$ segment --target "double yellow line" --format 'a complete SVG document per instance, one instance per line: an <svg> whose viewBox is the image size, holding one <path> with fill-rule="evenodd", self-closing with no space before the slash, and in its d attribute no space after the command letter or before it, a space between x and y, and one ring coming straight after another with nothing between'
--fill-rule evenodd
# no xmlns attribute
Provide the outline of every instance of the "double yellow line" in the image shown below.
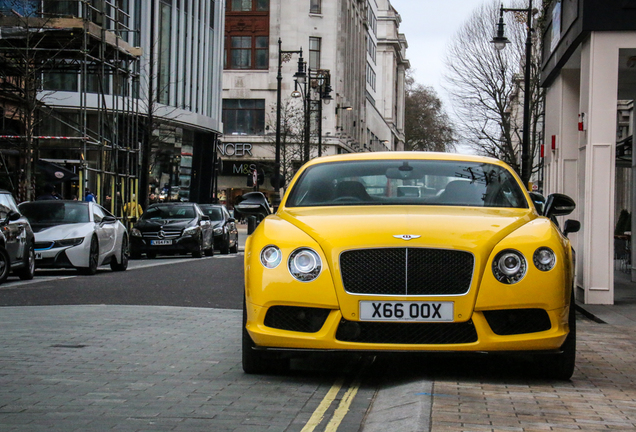
<svg viewBox="0 0 636 432"><path fill-rule="evenodd" d="M342 376L334 383L314 412L309 420L300 432L313 432L322 421L326 413L338 395L344 383L344 379ZM347 390L343 396L331 419L323 432L335 432L338 428L347 413L352 402L360 387L360 379L356 378L352 384Z"/></svg>

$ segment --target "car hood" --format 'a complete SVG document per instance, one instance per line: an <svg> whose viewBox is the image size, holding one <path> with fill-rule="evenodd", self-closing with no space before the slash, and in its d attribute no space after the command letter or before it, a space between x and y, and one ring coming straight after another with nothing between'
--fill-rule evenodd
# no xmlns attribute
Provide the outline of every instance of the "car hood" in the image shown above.
<svg viewBox="0 0 636 432"><path fill-rule="evenodd" d="M499 241L518 228L536 218L536 214L528 209L510 209L428 206L404 206L368 207L356 206L354 207L333 207L293 209L287 208L277 214L283 219L296 226L317 241L328 255L345 249L379 247L421 247L468 250L476 254L480 252L488 254Z"/></svg>
<svg viewBox="0 0 636 432"><path fill-rule="evenodd" d="M181 230L196 224L196 219L152 219L148 220L141 220L134 226L141 231L156 231L160 229L168 229Z"/></svg>
<svg viewBox="0 0 636 432"><path fill-rule="evenodd" d="M37 224L31 226L35 234L35 241L40 242L84 237L93 231L94 224L92 223L82 223L57 225Z"/></svg>

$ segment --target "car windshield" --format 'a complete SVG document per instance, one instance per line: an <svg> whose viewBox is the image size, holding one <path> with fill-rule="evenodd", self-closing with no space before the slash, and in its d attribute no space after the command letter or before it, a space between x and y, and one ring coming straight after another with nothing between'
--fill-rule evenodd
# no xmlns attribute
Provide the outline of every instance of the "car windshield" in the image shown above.
<svg viewBox="0 0 636 432"><path fill-rule="evenodd" d="M149 207L143 215L141 219L147 220L156 219L192 219L196 217L195 209L191 206L187 206L179 205L180 206L166 204L168 205L158 205Z"/></svg>
<svg viewBox="0 0 636 432"><path fill-rule="evenodd" d="M323 163L312 166L305 170L294 186L285 205L289 207L355 205L431 205L528 208L527 200L514 176L505 168L494 164L462 161L418 160L375 160L373 161L354 161Z"/></svg>
<svg viewBox="0 0 636 432"><path fill-rule="evenodd" d="M219 221L223 220L223 216L222 209L218 207L202 207L202 210L204 214L209 216L211 221Z"/></svg>
<svg viewBox="0 0 636 432"><path fill-rule="evenodd" d="M41 201L22 203L19 207L22 214L33 224L60 224L85 223L90 221L89 210L87 203L77 202L67 202L51 200Z"/></svg>

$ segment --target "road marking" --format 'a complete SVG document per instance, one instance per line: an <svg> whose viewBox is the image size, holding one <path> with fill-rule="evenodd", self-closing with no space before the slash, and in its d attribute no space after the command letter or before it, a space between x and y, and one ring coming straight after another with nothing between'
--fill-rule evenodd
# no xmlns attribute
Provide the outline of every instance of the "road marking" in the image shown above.
<svg viewBox="0 0 636 432"><path fill-rule="evenodd" d="M350 406L360 387L360 381L356 380L353 384L347 391L343 397L331 420L326 427L325 432L335 432L338 428L345 416L349 411Z"/></svg>
<svg viewBox="0 0 636 432"><path fill-rule="evenodd" d="M319 405L314 412L309 420L301 431L302 432L312 432L320 423L324 417L325 413L331 405L334 399L335 399L343 384L344 378L341 377L335 382L331 388L327 393Z"/></svg>

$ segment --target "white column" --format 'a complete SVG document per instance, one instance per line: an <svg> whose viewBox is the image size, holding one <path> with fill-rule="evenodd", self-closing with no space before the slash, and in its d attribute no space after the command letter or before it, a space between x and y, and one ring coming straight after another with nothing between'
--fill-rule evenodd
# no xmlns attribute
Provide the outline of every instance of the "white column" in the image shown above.
<svg viewBox="0 0 636 432"><path fill-rule="evenodd" d="M579 112L585 115L585 131L579 132L579 146L584 165L585 180L583 218L583 243L584 253L582 257L583 275L584 300L585 304L613 304L613 221L615 169L616 118L618 77L618 49L614 33L592 33L589 40L582 45L581 64L581 96Z"/></svg>

